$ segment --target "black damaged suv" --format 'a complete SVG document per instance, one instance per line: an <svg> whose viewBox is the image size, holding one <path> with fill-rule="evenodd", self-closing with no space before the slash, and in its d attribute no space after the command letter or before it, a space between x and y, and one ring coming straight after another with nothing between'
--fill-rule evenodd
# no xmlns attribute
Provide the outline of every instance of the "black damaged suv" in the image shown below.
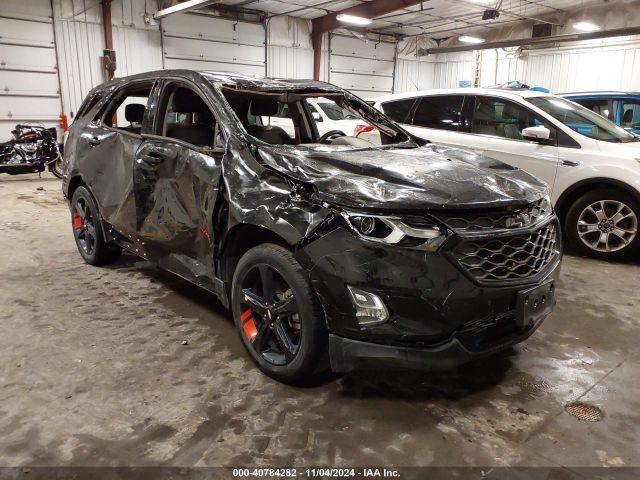
<svg viewBox="0 0 640 480"><path fill-rule="evenodd" d="M433 145L413 137L360 99L333 85L312 81L255 78L238 75L180 70L155 72L118 79L93 89L79 110L65 146L64 192L70 203L73 232L81 256L93 266L115 262L123 248L217 295L233 314L240 337L252 358L266 374L285 382L297 382L329 366L339 372L367 368L445 368L502 350L529 337L553 308L561 255L560 230L544 185L527 174L502 163L463 151ZM362 120L362 131L376 132L365 139L337 129L319 134L320 120L309 98L329 102L347 118Z"/></svg>

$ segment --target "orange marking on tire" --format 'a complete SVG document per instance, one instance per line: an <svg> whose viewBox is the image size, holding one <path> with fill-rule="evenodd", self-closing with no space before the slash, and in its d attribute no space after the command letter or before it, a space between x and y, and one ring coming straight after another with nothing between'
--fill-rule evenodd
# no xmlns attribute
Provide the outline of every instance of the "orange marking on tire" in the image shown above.
<svg viewBox="0 0 640 480"><path fill-rule="evenodd" d="M243 328L244 333L247 339L251 341L257 336L257 329L253 318L251 318L246 322L244 323Z"/></svg>

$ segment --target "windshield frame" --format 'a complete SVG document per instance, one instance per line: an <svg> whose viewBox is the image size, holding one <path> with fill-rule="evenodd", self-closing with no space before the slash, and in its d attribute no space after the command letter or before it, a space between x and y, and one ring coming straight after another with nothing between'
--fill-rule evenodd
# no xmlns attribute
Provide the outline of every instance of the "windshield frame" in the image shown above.
<svg viewBox="0 0 640 480"><path fill-rule="evenodd" d="M574 133L591 140L622 144L638 141L637 137L612 121L571 100L561 97L546 95L548 96L537 96L526 98L524 100ZM590 135L570 126L570 122L566 122L559 113L561 109L573 112L587 126L595 127L607 133L611 138L603 138L596 135ZM558 110L553 111L552 106L555 106Z"/></svg>
<svg viewBox="0 0 640 480"><path fill-rule="evenodd" d="M306 88L295 87L290 89L252 88L236 88L208 79L207 80L219 94L222 105L229 116L234 122L236 128L249 143L259 146L266 146L280 148L299 148L319 146L325 148L356 149L360 150L367 149L377 149L397 146L404 148L411 146L419 147L430 142L418 138L408 132L396 122L358 97L347 91L329 84L326 89L316 87ZM317 144L300 143L291 145L287 144L274 144L268 143L250 134L225 95L225 91L243 93L250 95L257 95L285 97L289 95L298 96L305 100L322 98L341 97L345 103L337 105L348 110L347 105L353 108L356 113L362 116L362 121L369 123L376 128L381 127L393 131L396 135L405 137L393 142L383 143L379 145L372 144L371 147L354 147L344 145L334 146L330 144ZM315 123L306 101L300 100L301 105L307 116L307 121L312 122L311 128L317 141L319 137Z"/></svg>

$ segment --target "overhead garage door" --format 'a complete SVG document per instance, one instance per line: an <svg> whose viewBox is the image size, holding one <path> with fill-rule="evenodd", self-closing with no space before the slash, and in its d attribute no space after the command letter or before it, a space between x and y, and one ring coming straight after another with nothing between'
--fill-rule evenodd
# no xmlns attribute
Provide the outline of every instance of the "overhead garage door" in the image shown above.
<svg viewBox="0 0 640 480"><path fill-rule="evenodd" d="M43 123L48 126L59 126L61 111L60 92L50 0L1 0L0 8L0 140L7 140L16 123L29 121Z"/></svg>
<svg viewBox="0 0 640 480"><path fill-rule="evenodd" d="M374 97L392 93L393 89L393 80L395 60L395 42L372 40L365 41L356 37L332 33L330 40L330 82L351 91L364 98Z"/></svg>
<svg viewBox="0 0 640 480"><path fill-rule="evenodd" d="M230 72L265 76L265 30L262 24L235 21L217 18L208 15L188 13L170 16L163 20L162 26L163 34L163 49L165 68L184 68Z"/></svg>

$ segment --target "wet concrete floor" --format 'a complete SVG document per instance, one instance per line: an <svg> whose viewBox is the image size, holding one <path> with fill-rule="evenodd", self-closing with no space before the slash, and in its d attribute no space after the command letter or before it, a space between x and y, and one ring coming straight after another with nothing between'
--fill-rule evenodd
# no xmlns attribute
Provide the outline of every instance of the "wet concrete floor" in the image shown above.
<svg viewBox="0 0 640 480"><path fill-rule="evenodd" d="M68 212L60 191L60 180L45 176L0 177L0 466L43 465L286 466L290 465L393 466L640 466L640 261L617 265L568 255L565 259L556 311L529 341L500 356L444 373L362 373L329 378L310 388L285 387L261 374L248 359L235 332L230 315L211 296L129 255L114 266L96 269L83 263L73 243ZM601 408L605 417L596 423L581 421L565 412L565 405L578 400Z"/></svg>

